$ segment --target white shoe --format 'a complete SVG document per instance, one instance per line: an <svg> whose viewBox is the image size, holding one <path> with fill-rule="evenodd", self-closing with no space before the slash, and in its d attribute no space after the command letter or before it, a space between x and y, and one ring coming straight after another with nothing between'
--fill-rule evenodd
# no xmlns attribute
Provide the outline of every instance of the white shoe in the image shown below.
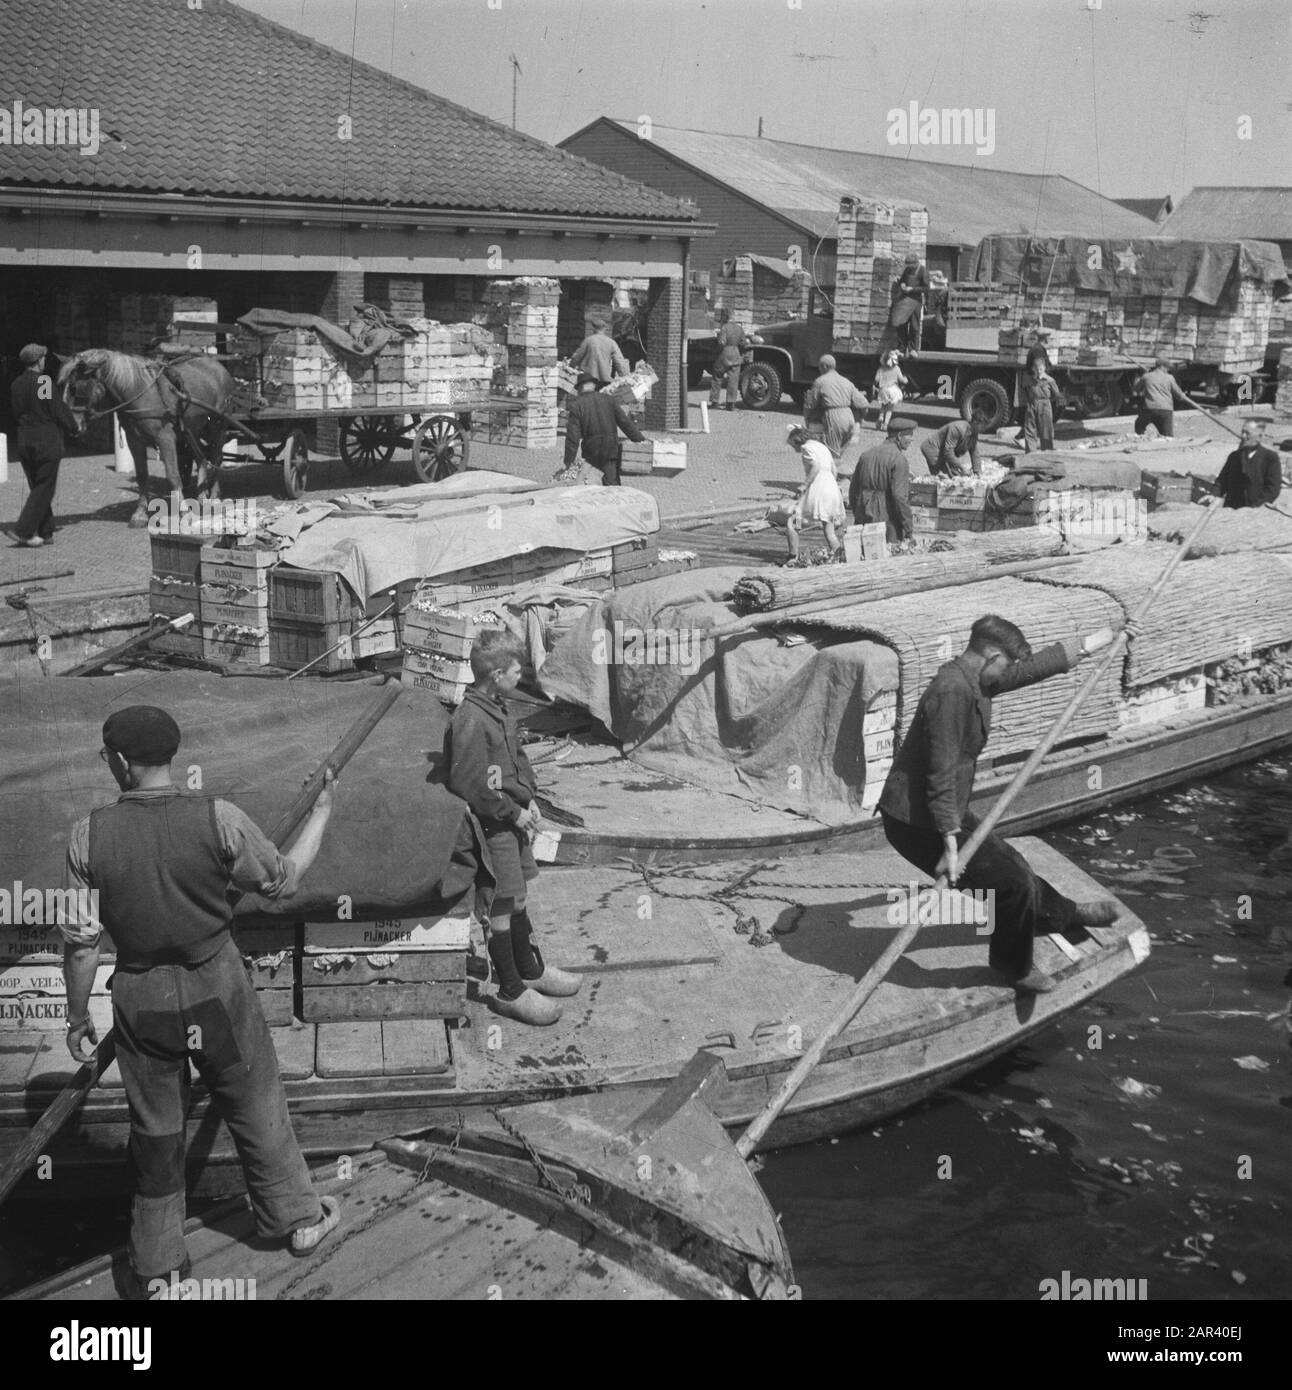
<svg viewBox="0 0 1292 1390"><path fill-rule="evenodd" d="M573 973L561 970L550 965L545 965L543 974L536 979L523 979L526 989L550 997L569 997L577 994L581 986L581 978Z"/></svg>
<svg viewBox="0 0 1292 1390"><path fill-rule="evenodd" d="M549 1026L561 1018L561 1008L531 988L526 988L516 1000L505 1000L499 995L495 995L492 1002L495 1011L505 1016L533 1026Z"/></svg>

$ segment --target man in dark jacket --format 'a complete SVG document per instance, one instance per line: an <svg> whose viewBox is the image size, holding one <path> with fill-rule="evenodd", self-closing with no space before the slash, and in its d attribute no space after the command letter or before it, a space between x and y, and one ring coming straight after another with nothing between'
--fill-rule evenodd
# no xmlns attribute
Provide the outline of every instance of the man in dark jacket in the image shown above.
<svg viewBox="0 0 1292 1390"><path fill-rule="evenodd" d="M1024 857L994 833L988 836L968 864L959 864L959 849L978 822L968 810L978 759L990 733L992 697L1068 671L1075 662L1114 640L1109 628L1064 643L1054 643L1033 655L1020 629L1000 616L987 615L974 622L967 650L936 672L897 751L878 804L888 842L904 858L930 876L946 872L949 884L993 892L995 924L989 947L989 964L1024 992L1049 992L1054 983L1032 965L1032 936L1111 922L1118 913L1113 902L1074 903L1034 874Z"/></svg>
<svg viewBox="0 0 1292 1390"><path fill-rule="evenodd" d="M19 458L31 490L12 532L20 546L37 547L53 542L55 527L52 507L63 450L63 432L76 432L76 422L63 403L52 377L45 373L47 349L40 344L29 344L20 351L20 360L25 369L11 386L12 411L17 423L17 441Z"/></svg>
<svg viewBox="0 0 1292 1390"><path fill-rule="evenodd" d="M129 1148L137 1189L131 1206L128 1291L135 1297L157 1296L172 1277L185 1278L185 1155L190 1061L196 1066L237 1145L260 1238L283 1240L300 1256L309 1253L340 1220L337 1200L318 1196L293 1132L273 1042L232 933L231 887L279 901L291 897L318 852L334 799L331 773L290 853L282 854L238 807L220 799L185 792L172 785L170 764L180 745L181 731L166 710L131 705L113 712L103 726L103 757L123 795L74 825L67 853L67 885L76 895L71 920L59 923L65 946L69 1052L78 1063L89 1061L82 1044L99 1041L87 1007L99 962L101 933L106 929L117 951L111 986L116 1054L130 1111Z"/></svg>
<svg viewBox="0 0 1292 1390"><path fill-rule="evenodd" d="M1249 419L1243 424L1240 447L1229 455L1213 486L1215 493L1223 499L1223 506L1229 508L1258 507L1275 501L1280 494L1282 483L1281 465L1277 452L1261 444L1266 423L1259 419Z"/></svg>
<svg viewBox="0 0 1292 1390"><path fill-rule="evenodd" d="M567 469L576 461L581 446L584 459L603 474L603 485L619 485L621 448L618 437L619 429L633 442L643 442L644 436L624 410L598 389L596 379L584 373L578 379L576 385L578 393L568 405L564 462Z"/></svg>
<svg viewBox="0 0 1292 1390"><path fill-rule="evenodd" d="M894 543L911 539L915 533L910 504L910 470L906 452L913 440L916 427L912 420L899 416L889 422L887 441L864 452L858 460L849 489L849 506L857 524L885 522L887 542Z"/></svg>
<svg viewBox="0 0 1292 1390"><path fill-rule="evenodd" d="M474 680L451 720L447 783L450 790L468 803L484 830L496 885L491 897L481 899L481 913L489 922L488 950L499 990L492 1003L499 1014L539 1027L557 1022L562 1011L552 998L574 996L580 987L580 977L545 964L534 936L527 905L527 884L539 873L531 846L541 821L535 773L519 741L516 719L505 701L522 678L521 648L509 634L493 631L482 634L473 645L470 659Z"/></svg>

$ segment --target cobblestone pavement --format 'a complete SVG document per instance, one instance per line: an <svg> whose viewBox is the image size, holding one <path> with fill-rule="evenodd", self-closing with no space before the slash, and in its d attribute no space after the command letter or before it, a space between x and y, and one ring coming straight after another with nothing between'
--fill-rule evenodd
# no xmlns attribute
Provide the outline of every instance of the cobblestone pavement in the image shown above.
<svg viewBox="0 0 1292 1390"><path fill-rule="evenodd" d="M63 461L55 510L59 531L53 546L37 549L17 548L7 536L0 543L0 580L40 581L47 593L100 592L148 584L149 565L148 533L126 526L135 501L133 477L115 474L110 456L73 454ZM798 487L803 477L796 455L785 445L786 428L800 417L787 399L770 411L710 411L710 434L700 432L702 391L691 394L687 469L675 478L640 478L625 481L657 497L662 518L694 517L746 508L752 513ZM392 490L418 481L406 454L359 480L335 457L311 460L308 496L325 498L349 492ZM471 449L470 465L547 482L562 463L562 448L529 451L475 442ZM1183 438L1205 433L1222 443L1189 453L1189 464L1153 460L1161 468L1188 467L1196 459L1199 472L1215 472L1229 449L1228 438L1216 423L1190 411L1176 416L1177 433ZM277 471L269 466L245 466L225 474L224 497L274 503ZM915 474L925 471L917 446L927 434L954 416L950 407L908 403L902 410L920 425L910 454ZM26 481L16 459L10 458L8 481L0 485L0 524L12 526L26 493ZM1130 416L1082 426L1061 421L1059 444L1097 431L1109 435L1130 433ZM988 455L1014 451L1012 427L984 443ZM865 448L880 439L872 418L863 427ZM74 575L53 580L37 579L52 570L74 568ZM0 587L0 596L19 591L21 584Z"/></svg>

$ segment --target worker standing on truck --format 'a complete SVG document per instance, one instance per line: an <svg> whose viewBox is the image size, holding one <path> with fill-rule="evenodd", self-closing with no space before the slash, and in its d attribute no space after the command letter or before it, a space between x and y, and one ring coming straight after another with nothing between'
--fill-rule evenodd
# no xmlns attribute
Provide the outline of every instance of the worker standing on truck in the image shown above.
<svg viewBox="0 0 1292 1390"><path fill-rule="evenodd" d="M600 389L610 384L613 378L630 376L629 364L615 341L609 334L605 320L592 320L589 325L592 330L568 360L574 369L591 377Z"/></svg>
<svg viewBox="0 0 1292 1390"><path fill-rule="evenodd" d="M1159 436L1173 438L1173 416L1175 403L1189 405L1189 400L1172 375L1168 359L1158 355L1153 367L1138 378L1132 389L1134 395L1141 398L1141 405L1134 426L1136 435L1143 435L1150 424L1155 427Z"/></svg>
<svg viewBox="0 0 1292 1390"><path fill-rule="evenodd" d="M900 346L905 356L918 357L921 337L922 318L925 299L930 287L928 272L916 253L908 253L904 260L904 269L894 281L894 300L890 316L890 327L896 330Z"/></svg>
<svg viewBox="0 0 1292 1390"><path fill-rule="evenodd" d="M714 408L718 407L720 394L724 383L726 392L726 410L733 411L739 394L739 384L744 353L751 344L743 326L728 315L727 319L716 335L719 346L719 351L712 368L712 381L709 404Z"/></svg>
<svg viewBox="0 0 1292 1390"><path fill-rule="evenodd" d="M887 441L864 452L858 461L849 490L849 506L858 525L884 522L888 543L896 543L914 538L914 527L910 504L910 471L906 453L914 437L915 422L900 416L890 422Z"/></svg>
<svg viewBox="0 0 1292 1390"><path fill-rule="evenodd" d="M866 395L837 371L836 359L829 353L819 359L818 365L820 373L804 396L803 412L805 426L821 425L822 441L837 460L858 426L857 411L864 410L869 404Z"/></svg>
<svg viewBox="0 0 1292 1390"><path fill-rule="evenodd" d="M1051 450L1054 446L1054 421L1056 407L1060 407L1063 399L1061 390L1054 378L1050 376L1041 358L1035 358L1027 373L1019 379L1024 406L1024 429L1025 452L1036 450Z"/></svg>

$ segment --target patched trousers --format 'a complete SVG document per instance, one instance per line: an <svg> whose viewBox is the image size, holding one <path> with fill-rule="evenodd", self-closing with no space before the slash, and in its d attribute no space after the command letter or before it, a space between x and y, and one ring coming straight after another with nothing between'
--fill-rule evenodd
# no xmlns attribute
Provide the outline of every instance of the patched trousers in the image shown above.
<svg viewBox="0 0 1292 1390"><path fill-rule="evenodd" d="M112 979L113 1013L119 1063L131 1117L129 1150L137 1187L131 1210L129 1257L134 1272L144 1281L182 1268L186 1255L184 1236L186 1131L191 1061L210 1092L214 1106L228 1128L239 1154L259 1236L278 1239L321 1218L321 1206L292 1128L273 1041L236 945L230 938L212 958L196 966L158 965L142 970L118 969Z"/></svg>

